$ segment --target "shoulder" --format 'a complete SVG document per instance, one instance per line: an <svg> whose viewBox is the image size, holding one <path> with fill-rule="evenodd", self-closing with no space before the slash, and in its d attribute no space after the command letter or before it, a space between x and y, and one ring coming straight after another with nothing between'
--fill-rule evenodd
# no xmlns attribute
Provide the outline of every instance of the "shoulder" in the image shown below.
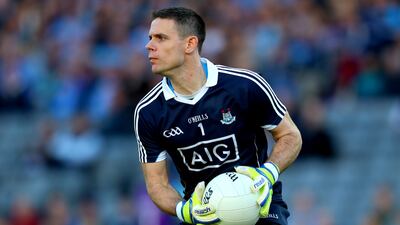
<svg viewBox="0 0 400 225"><path fill-rule="evenodd" d="M139 101L135 108L134 115L135 119L136 118L141 114L148 114L146 113L142 113L145 112L150 112L154 110L157 110L157 107L161 104L158 104L160 100L163 96L162 95L162 82L159 82Z"/></svg>
<svg viewBox="0 0 400 225"><path fill-rule="evenodd" d="M264 87L269 86L265 78L258 73L254 71L248 69L231 67L222 65L216 65L216 66L218 70L219 76L223 82L227 82L233 84L233 85L246 86L251 87L249 88Z"/></svg>

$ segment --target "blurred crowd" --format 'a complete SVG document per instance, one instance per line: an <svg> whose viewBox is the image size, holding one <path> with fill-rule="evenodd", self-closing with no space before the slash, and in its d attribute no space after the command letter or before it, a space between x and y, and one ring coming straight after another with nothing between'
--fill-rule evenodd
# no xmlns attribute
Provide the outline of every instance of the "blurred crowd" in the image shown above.
<svg viewBox="0 0 400 225"><path fill-rule="evenodd" d="M130 133L132 108L141 96L161 78L150 74L145 47L151 11L167 6L178 5L188 6L199 12L205 19L208 26L205 44L202 55L217 63L253 69L263 74L288 104L298 104L310 96L327 100L344 94L362 98L399 95L400 77L400 4L394 0L369 0L359 1L337 0L333 1L309 0L271 0L265 1L257 0L184 1L180 2L161 0L152 1L136 0L73 0L69 1L55 0L0 0L0 110L15 110L44 112L59 120L66 120L83 111L89 114L90 120L99 125L102 131L112 133Z"/></svg>
<svg viewBox="0 0 400 225"><path fill-rule="evenodd" d="M207 35L202 54L215 63L252 69L262 73L286 105L302 131L304 142L301 157L315 156L326 159L332 159L336 157L335 142L324 126L325 103L343 98L368 99L400 96L400 3L395 0L226 0L181 1L151 0L0 0L0 112L15 112L41 114L44 118L40 136L35 147L38 160L48 168L77 168L87 173L91 172L102 149L103 138L112 135L133 135L133 109L140 99L161 77L151 74L145 46L148 40L148 30L152 10L170 6L187 6L197 11L207 22ZM96 221L65 222L61 219L45 222L15 222L11 214L2 224L19 225L50 224L101 224ZM66 210L61 196L55 196L49 200L48 215L60 208L55 214ZM80 209L83 213L96 213L90 198L85 198ZM24 201L16 201L13 210L20 213L30 213ZM117 224L145 224L138 221ZM130 208L122 201L120 207Z"/></svg>
<svg viewBox="0 0 400 225"><path fill-rule="evenodd" d="M178 224L177 220L173 218L160 213L148 197L146 192L143 191L135 196L135 200L141 202L135 204L130 196L122 195L118 197L118 201L114 205L116 213L112 216L102 215L99 202L92 196L88 195L84 195L75 203L71 203L64 195L57 193L50 194L42 207L35 206L29 199L22 196L14 201L7 215L0 217L0 225L151 225L159 225Z"/></svg>

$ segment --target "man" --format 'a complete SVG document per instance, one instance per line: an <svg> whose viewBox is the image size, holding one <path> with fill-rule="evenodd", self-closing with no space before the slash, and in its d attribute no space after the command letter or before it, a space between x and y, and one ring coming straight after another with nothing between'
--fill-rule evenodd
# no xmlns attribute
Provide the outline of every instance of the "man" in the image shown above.
<svg viewBox="0 0 400 225"><path fill-rule="evenodd" d="M260 75L248 70L215 65L206 59L200 57L201 48L205 38L205 24L201 17L191 10L184 8L167 8L153 13L153 18L149 32L149 41L146 46L153 74L163 75L163 80L152 89L138 104L135 110L135 120L134 124L138 145L138 149L148 193L156 205L163 211L171 215L175 215L185 224L211 224L219 221L212 205L201 205L201 198L204 191L204 185L219 174L230 171L235 171L249 176L254 180L253 191L260 191L258 202L261 207L259 224L286 224L289 213L281 195L281 182L277 181L279 173L285 170L296 158L301 148L301 136L284 106L278 99L269 85ZM178 171L185 190L183 199L169 183L166 162L167 153L171 158ZM276 142L269 156L267 149L272 144L267 142L266 134L270 133Z"/></svg>

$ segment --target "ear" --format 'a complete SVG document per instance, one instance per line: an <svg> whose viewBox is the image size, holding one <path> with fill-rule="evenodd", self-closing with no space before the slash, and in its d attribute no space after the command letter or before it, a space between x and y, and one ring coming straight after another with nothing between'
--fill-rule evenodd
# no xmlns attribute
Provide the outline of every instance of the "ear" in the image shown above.
<svg viewBox="0 0 400 225"><path fill-rule="evenodd" d="M186 45L185 52L189 54L195 51L196 49L197 51L198 45L198 38L195 36L190 36L186 38Z"/></svg>

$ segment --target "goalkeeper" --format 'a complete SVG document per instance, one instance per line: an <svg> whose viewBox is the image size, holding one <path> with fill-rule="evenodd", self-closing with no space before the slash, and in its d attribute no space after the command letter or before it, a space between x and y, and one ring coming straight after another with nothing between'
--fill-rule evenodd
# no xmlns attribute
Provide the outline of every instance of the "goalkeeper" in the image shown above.
<svg viewBox="0 0 400 225"><path fill-rule="evenodd" d="M258 203L261 207L258 225L286 225L289 212L282 196L282 183L278 180L279 174L287 168L296 158L299 153L302 142L300 132L292 121L287 110L264 78L253 71L214 64L210 61L199 56L205 37L205 25L203 19L194 11L184 8L168 8L154 12L149 32L149 41L146 46L152 72L164 78L137 104L134 115L134 125L138 146L138 151L149 196L162 211L178 217L185 224L212 224L220 221L212 205L202 205L201 200L206 183L221 173L233 171L247 175L254 180L253 191L261 193ZM184 190L183 197L170 185L167 169L167 154L171 158L179 174Z"/></svg>

